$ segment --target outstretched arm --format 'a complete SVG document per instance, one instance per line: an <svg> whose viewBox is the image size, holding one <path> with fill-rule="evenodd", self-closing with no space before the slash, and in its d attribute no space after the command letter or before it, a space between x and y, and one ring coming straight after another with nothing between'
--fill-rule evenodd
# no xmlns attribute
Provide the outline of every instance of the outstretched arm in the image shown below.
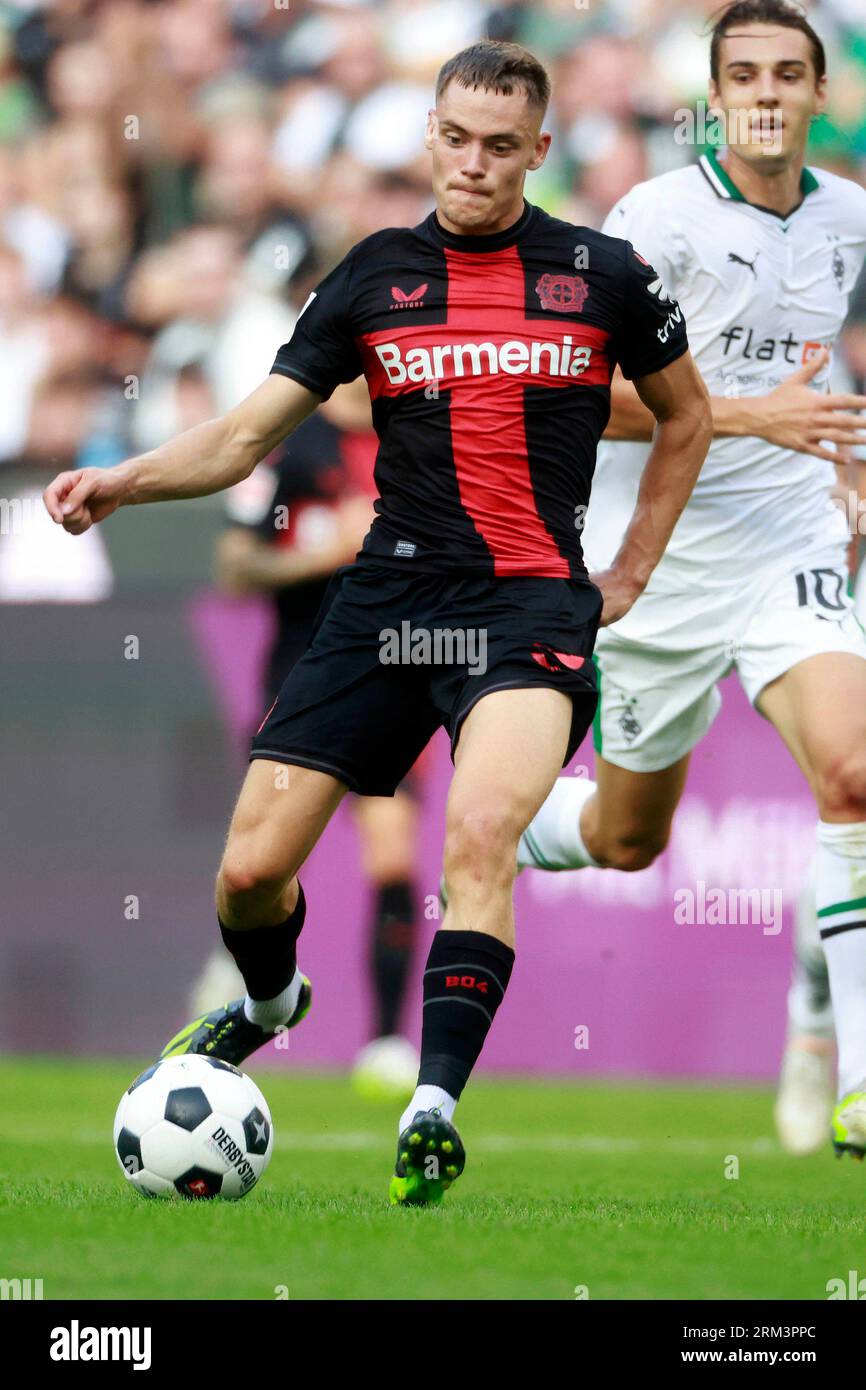
<svg viewBox="0 0 866 1390"><path fill-rule="evenodd" d="M225 489L249 475L255 465L310 415L323 398L286 375L273 374L237 407L218 418L193 427L158 448L108 469L87 468L60 473L43 493L44 503L53 520L73 535L81 534L113 513L119 506L204 496Z"/></svg>
<svg viewBox="0 0 866 1390"><path fill-rule="evenodd" d="M824 349L767 395L743 397L711 397L714 437L760 437L780 447L836 462L836 454L825 448L825 442L851 446L866 444L866 420L853 412L866 409L866 396L851 394L828 394L812 389L810 383L829 359ZM634 385L617 372L611 386L611 417L604 438L646 442L654 437L655 419L642 402Z"/></svg>
<svg viewBox="0 0 866 1390"><path fill-rule="evenodd" d="M634 514L610 569L591 576L604 596L603 627L623 617L645 588L670 539L673 529L691 494L712 439L712 416L707 388L688 351L668 367L634 381L636 396L655 427L654 442L643 472Z"/></svg>

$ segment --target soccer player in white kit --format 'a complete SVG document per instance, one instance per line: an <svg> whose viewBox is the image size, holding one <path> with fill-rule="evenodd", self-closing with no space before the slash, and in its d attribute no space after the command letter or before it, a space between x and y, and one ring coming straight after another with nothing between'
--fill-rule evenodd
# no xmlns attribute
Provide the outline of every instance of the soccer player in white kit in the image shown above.
<svg viewBox="0 0 866 1390"><path fill-rule="evenodd" d="M861 1159L866 1151L866 639L848 594L848 525L829 495L837 479L835 447L863 444L863 397L827 394L831 351L866 253L866 190L846 179L804 165L809 126L826 106L826 63L823 45L801 12L782 0L742 0L726 9L712 34L710 103L726 117L727 149L634 188L612 211L603 230L629 239L659 272L658 294L682 306L695 359L711 390L715 438L693 494L643 595L625 618L600 634L597 651L602 696L596 725L597 781L561 778L521 841L518 863L552 870L596 865L634 871L648 866L665 847L693 748L709 729L721 705L717 682L733 668L755 708L775 726L807 778L819 809L816 879L817 915L829 973L838 1045L838 1102L832 1117L834 1146ZM601 573L612 563L624 534L652 432L652 421L627 381L615 385L609 442L600 451L584 538L590 568Z"/></svg>
<svg viewBox="0 0 866 1390"><path fill-rule="evenodd" d="M781 1144L791 1154L810 1154L824 1145L835 1092L835 1033L826 960L820 934L820 922L816 915L816 866L813 862L797 902L794 926L794 960L787 1002L788 1021L787 1035L774 1114ZM840 497L849 515L856 519L857 540L862 527L860 517L866 513L866 460L861 460L848 479L842 479ZM866 565L860 565L854 592L854 612L866 629Z"/></svg>

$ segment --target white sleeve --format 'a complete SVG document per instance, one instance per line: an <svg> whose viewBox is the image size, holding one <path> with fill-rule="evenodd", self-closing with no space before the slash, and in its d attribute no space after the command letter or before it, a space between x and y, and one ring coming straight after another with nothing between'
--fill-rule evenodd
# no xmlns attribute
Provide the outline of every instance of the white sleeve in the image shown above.
<svg viewBox="0 0 866 1390"><path fill-rule="evenodd" d="M614 206L601 229L605 234L631 242L637 252L649 262L658 273L670 298L679 298L688 265L688 249L681 231L674 221L670 210L658 195L648 192L653 185L643 184L633 189Z"/></svg>
<svg viewBox="0 0 866 1390"><path fill-rule="evenodd" d="M858 229L864 241L866 241L866 189L859 184L855 184L858 211L859 215L858 220Z"/></svg>

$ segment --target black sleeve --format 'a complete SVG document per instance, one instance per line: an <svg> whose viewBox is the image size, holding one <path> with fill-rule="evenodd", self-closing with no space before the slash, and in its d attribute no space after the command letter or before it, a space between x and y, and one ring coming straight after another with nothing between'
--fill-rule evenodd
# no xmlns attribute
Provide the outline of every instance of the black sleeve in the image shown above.
<svg viewBox="0 0 866 1390"><path fill-rule="evenodd" d="M622 320L614 341L614 352L625 377L630 380L660 371L683 355L689 349L684 316L677 302L669 297L661 279L651 265L636 253L631 243L625 242L623 297L621 306Z"/></svg>
<svg viewBox="0 0 866 1390"><path fill-rule="evenodd" d="M311 295L298 318L291 340L279 349L270 372L289 376L328 400L337 385L355 380L363 372L362 363L353 333L350 315L351 274L354 252L350 252L338 266L322 281Z"/></svg>

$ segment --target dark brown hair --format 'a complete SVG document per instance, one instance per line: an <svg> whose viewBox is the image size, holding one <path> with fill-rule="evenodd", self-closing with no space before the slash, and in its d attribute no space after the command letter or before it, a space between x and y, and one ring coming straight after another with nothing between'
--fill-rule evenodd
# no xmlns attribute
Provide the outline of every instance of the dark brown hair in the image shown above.
<svg viewBox="0 0 866 1390"><path fill-rule="evenodd" d="M483 88L508 96L523 88L530 105L544 113L550 101L551 89L550 79L544 66L526 49L515 43L487 39L470 46L447 61L439 71L436 87L437 104L451 79L467 89Z"/></svg>
<svg viewBox="0 0 866 1390"><path fill-rule="evenodd" d="M787 0L735 0L720 15L712 30L710 58L711 76L717 83L719 78L721 42L730 32L744 25L759 23L769 23L803 32L809 39L816 76L820 81L826 74L826 55L824 45L801 8Z"/></svg>

